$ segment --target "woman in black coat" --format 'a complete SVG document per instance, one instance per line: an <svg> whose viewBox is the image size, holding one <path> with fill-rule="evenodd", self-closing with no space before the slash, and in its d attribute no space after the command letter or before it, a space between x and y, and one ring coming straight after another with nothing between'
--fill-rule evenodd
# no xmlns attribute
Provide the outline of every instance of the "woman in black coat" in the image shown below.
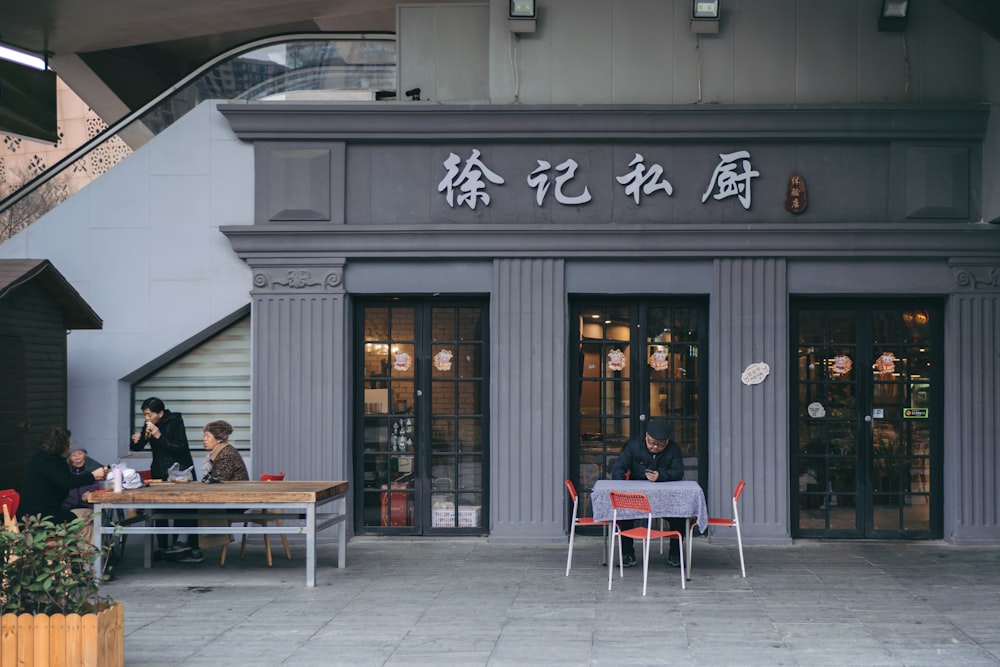
<svg viewBox="0 0 1000 667"><path fill-rule="evenodd" d="M52 427L41 442L40 449L29 462L22 487L18 516L40 515L53 518L55 522L68 522L79 516L90 515L88 510L71 511L60 508L62 503L71 489L89 485L105 478L105 470L101 468L78 474L71 473L67 463L67 458L70 452L71 435L69 430L63 427Z"/></svg>

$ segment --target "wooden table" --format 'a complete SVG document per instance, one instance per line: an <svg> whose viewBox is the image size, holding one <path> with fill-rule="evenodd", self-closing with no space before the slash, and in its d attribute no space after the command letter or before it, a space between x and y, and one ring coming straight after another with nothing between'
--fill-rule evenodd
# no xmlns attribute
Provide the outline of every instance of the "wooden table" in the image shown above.
<svg viewBox="0 0 1000 667"><path fill-rule="evenodd" d="M706 531L708 524L708 516L707 505L703 491L698 483L691 481L651 482L647 480L597 480L591 492L591 501L594 519L600 521L611 521L613 516L610 497L611 490L634 493L644 493L649 499L653 517L684 518L686 521L686 553L688 565L688 579L690 579L690 565L692 553L692 545L693 525L697 525L702 532ZM645 514L633 511L619 510L619 519L645 518Z"/></svg>
<svg viewBox="0 0 1000 667"><path fill-rule="evenodd" d="M146 535L144 566L151 567L153 534L217 534L221 532L241 534L304 534L306 538L306 586L315 586L316 534L333 525L338 525L338 568L346 567L346 496L349 485L347 481L286 481L276 482L243 481L208 484L200 482L152 484L148 487L116 493L109 491L91 491L84 498L94 504L94 543L100 552L103 536L117 533ZM155 519L189 519L270 520L267 524L224 527L155 525ZM103 520L105 511L115 509L141 511L136 517L123 522L107 524ZM331 513L317 513L317 509L336 502L340 505ZM283 525L274 524L275 515L263 510L278 510ZM95 563L95 571L100 574L104 565L100 556ZM193 518L189 510L202 510ZM233 509L248 512L234 516Z"/></svg>

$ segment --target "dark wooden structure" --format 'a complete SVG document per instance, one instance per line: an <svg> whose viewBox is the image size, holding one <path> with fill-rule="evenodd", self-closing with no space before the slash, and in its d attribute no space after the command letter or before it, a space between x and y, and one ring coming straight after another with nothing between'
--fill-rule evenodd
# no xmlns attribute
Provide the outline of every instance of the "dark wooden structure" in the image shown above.
<svg viewBox="0 0 1000 667"><path fill-rule="evenodd" d="M52 425L65 425L67 418L67 333L73 329L101 329L103 322L79 294L48 260L32 259L0 259L0 488L19 488L25 466L43 433Z"/></svg>

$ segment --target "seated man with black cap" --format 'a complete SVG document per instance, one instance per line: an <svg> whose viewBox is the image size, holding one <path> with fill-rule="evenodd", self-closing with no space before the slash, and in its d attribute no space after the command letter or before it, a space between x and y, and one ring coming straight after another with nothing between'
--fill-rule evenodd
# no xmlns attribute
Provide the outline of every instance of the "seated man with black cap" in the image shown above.
<svg viewBox="0 0 1000 667"><path fill-rule="evenodd" d="M622 480L627 479L657 482L678 481L684 478L684 467L681 450L673 438L673 424L663 418L654 418L648 423L645 435L639 438L634 438L629 441L611 468L611 479ZM622 537L622 562L625 567L631 567L637 563L632 538ZM679 568L679 541L670 539L670 546L667 560L669 565ZM677 530L683 534L686 528L686 518L669 518L670 530ZM622 530L635 526L635 520L623 520L618 522Z"/></svg>

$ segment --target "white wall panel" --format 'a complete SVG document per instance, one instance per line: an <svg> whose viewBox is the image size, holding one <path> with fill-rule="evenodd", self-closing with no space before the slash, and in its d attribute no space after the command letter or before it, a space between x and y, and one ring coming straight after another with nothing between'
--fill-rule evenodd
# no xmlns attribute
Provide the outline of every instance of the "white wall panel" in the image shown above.
<svg viewBox="0 0 1000 667"><path fill-rule="evenodd" d="M663 27L673 25L674 4L660 0L628 0L612 3L612 21L609 27L612 42L611 61L611 103L660 103L673 97L674 43Z"/></svg>
<svg viewBox="0 0 1000 667"><path fill-rule="evenodd" d="M491 102L505 104L513 100L511 55L515 55L521 103L732 104L966 102L983 100L983 51L993 40L939 2L914 3L905 33L881 33L876 28L882 0L743 0L723 2L718 34L693 34L690 24L691 0L616 0L613 4L596 0L548 0L539 3L537 30L512 41L506 27L507 2L492 1L490 9L489 73Z"/></svg>

